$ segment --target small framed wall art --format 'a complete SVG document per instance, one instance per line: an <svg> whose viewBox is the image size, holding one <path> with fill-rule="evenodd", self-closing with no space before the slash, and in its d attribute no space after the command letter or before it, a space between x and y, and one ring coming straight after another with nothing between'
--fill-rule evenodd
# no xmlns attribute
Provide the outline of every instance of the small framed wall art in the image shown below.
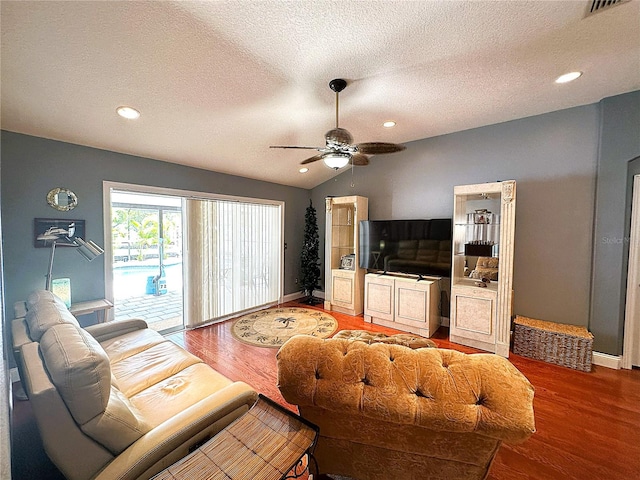
<svg viewBox="0 0 640 480"><path fill-rule="evenodd" d="M46 234L51 234L51 237L56 239L56 246L78 246L72 242L75 237L85 238L85 220L61 219L34 218L34 246L37 248L47 248L51 247L51 240L47 240L43 239L39 240L38 237L46 236Z"/></svg>

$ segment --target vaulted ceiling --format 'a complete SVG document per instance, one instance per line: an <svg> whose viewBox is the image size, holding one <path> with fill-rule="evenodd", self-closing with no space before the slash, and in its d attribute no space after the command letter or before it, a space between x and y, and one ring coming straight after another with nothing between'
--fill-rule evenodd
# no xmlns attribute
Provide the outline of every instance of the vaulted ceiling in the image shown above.
<svg viewBox="0 0 640 480"><path fill-rule="evenodd" d="M596 102L605 97L640 89L640 0L626 1L588 16L593 0L529 1L303 1L132 1L128 2L56 1L1 1L1 116L2 129L309 189L338 174L317 161L305 175L298 172L300 162L315 152L303 150L273 150L268 145L324 145L324 133L335 125L335 95L327 85L332 78L345 78L350 83L340 96L340 125L350 131L356 142L379 141L401 143ZM129 121L116 115L117 106L129 105L141 111L141 118ZM411 145L404 154L372 156L371 161L393 164L411 154ZM555 84L555 78L569 71L583 71L583 76L570 84ZM388 119L398 123L393 129L381 126Z"/></svg>

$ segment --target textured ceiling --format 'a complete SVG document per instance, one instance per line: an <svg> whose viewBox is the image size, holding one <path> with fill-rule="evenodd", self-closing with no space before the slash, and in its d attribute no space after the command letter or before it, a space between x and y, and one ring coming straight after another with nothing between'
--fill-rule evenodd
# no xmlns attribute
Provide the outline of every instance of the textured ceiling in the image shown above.
<svg viewBox="0 0 640 480"><path fill-rule="evenodd" d="M314 151L268 149L268 145L324 145L324 132L334 126L334 93L329 90L328 81L339 76L350 83L340 97L340 125L350 131L356 142L381 141L402 143L599 101L605 97L640 89L640 1L632 0L585 18L589 1L304 1L116 2L82 1L1 1L1 125L3 129L309 189L337 174L319 162L312 163L310 173L298 174L299 163ZM114 114L118 105L131 105L143 112L140 119L130 122ZM552 82L559 74L578 69L585 74L572 84L558 85ZM404 154L373 156L371 162L396 163L411 154L411 144ZM393 130L381 127L386 119L398 122Z"/></svg>

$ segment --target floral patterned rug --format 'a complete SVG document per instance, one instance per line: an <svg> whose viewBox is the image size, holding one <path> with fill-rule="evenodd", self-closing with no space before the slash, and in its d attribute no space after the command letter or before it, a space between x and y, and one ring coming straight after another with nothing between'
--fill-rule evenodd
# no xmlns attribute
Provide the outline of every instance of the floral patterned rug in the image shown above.
<svg viewBox="0 0 640 480"><path fill-rule="evenodd" d="M235 338L249 344L264 347L279 347L294 335L304 334L326 339L337 329L338 323L336 319L327 313L312 309L292 307L286 308L271 308L249 314L235 320L231 331Z"/></svg>

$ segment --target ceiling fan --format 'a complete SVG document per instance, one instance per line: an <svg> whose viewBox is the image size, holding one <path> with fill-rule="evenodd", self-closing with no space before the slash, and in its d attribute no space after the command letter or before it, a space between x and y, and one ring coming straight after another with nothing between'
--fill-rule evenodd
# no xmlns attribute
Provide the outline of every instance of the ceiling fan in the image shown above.
<svg viewBox="0 0 640 480"><path fill-rule="evenodd" d="M325 133L326 146L322 147L292 146L270 146L270 148L297 149L307 149L316 150L321 152L301 162L302 166L322 159L327 166L336 170L350 164L357 166L364 166L369 164L369 155L394 153L406 149L404 145L380 142L372 142L352 144L352 136L347 130L339 127L339 93L348 85L345 79L334 79L329 82L329 86L336 94L336 127Z"/></svg>

